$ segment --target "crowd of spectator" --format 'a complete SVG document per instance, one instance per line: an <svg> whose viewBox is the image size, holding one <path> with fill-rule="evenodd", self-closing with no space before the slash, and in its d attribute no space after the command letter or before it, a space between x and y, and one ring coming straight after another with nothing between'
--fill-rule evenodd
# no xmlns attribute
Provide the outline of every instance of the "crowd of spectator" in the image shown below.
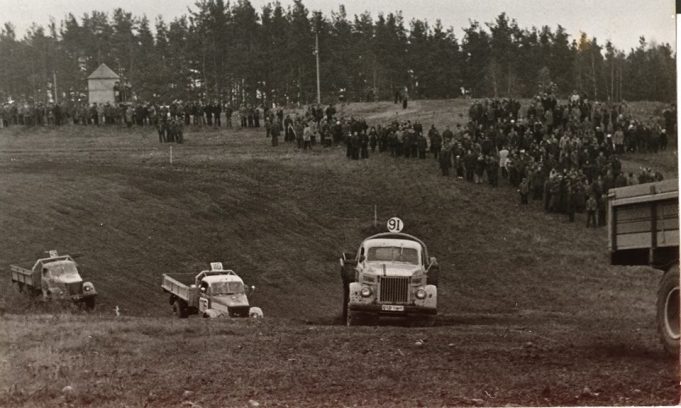
<svg viewBox="0 0 681 408"><path fill-rule="evenodd" d="M637 172L624 172L618 155L629 152L656 152L667 148L669 135L676 135L676 106L671 105L663 111L661 117L649 117L645 120L634 119L625 104L593 102L574 94L563 104L550 92L544 92L533 98L521 117L521 103L512 99L488 99L473 103L469 110L469 120L465 125L457 124L453 130L448 126L441 132L434 124L426 131L419 121L395 121L370 127L364 120L331 118L314 129L316 120L308 120L315 133L325 140L345 142L348 159L365 159L372 152L386 153L397 158L425 158L430 156L437 160L443 176L450 177L450 172L458 179L480 184L485 183L495 187L503 181L518 190L520 204L525 205L531 200L539 201L546 212L565 214L572 223L576 213L587 213L587 227L603 226L606 222L607 191L611 188L660 180L664 175L649 168L642 168Z"/></svg>

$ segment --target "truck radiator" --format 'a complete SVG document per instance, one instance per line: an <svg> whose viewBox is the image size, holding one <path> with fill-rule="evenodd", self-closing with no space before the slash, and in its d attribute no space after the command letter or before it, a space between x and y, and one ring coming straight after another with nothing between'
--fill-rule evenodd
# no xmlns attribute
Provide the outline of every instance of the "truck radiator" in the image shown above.
<svg viewBox="0 0 681 408"><path fill-rule="evenodd" d="M69 295L74 295L81 294L83 282L72 282L66 284L67 288L67 291Z"/></svg>
<svg viewBox="0 0 681 408"><path fill-rule="evenodd" d="M398 303L407 303L409 296L409 277L380 277L379 284L379 302Z"/></svg>

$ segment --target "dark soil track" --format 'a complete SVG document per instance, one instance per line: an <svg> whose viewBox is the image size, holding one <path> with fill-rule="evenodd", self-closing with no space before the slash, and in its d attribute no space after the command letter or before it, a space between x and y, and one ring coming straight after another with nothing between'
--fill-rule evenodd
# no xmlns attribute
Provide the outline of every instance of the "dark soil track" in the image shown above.
<svg viewBox="0 0 681 408"><path fill-rule="evenodd" d="M203 406L244 406L250 398L268 406L413 405L535 405L670 404L678 402L677 363L665 356L656 341L654 318L655 294L660 273L646 268L617 268L608 266L606 230L585 230L583 215L570 225L564 217L544 214L536 203L521 209L515 192L506 186L494 189L439 177L435 160L396 160L381 154L364 161L347 161L341 147L303 153L286 144L273 149L258 130L187 132L185 145L173 145L174 165L168 163L168 145L158 145L153 131L68 127L58 130L1 130L0 140L0 268L6 271L10 263L29 264L46 249L83 254L78 260L101 294L95 315L47 314L51 309L13 292L8 282L0 283L0 302L6 314L0 321L0 405L51 405L65 401L58 390L72 383L75 404L178 406L185 398ZM350 329L337 325L342 297L337 258L341 250L352 250L371 228L374 204L382 221L397 214L405 221L407 231L423 238L442 266L439 326L432 328L386 326ZM252 303L262 307L267 318L262 322L174 321L159 283L162 272L196 272L219 259L257 287ZM351 105L347 111L389 118L391 105ZM427 116L424 109L442 113L451 108L444 102L425 102L408 113ZM676 168L672 153L658 156L667 173ZM656 156L626 158L629 167L658 160ZM454 118L466 107L459 101L452 104ZM117 304L125 318L112 318ZM49 363L43 371L36 356ZM195 391L193 396L181 396L184 389Z"/></svg>

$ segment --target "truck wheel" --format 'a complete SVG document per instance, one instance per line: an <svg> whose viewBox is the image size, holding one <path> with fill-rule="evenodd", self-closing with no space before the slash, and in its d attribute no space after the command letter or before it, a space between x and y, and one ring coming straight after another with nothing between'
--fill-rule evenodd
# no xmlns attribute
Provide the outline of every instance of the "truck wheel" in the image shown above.
<svg viewBox="0 0 681 408"><path fill-rule="evenodd" d="M376 325L378 322L378 317L379 316L355 311L348 310L350 309L346 307L346 315L347 313L346 324L348 326L373 325Z"/></svg>
<svg viewBox="0 0 681 408"><path fill-rule="evenodd" d="M663 276L660 282L657 301L657 327L660 338L665 350L671 355L678 356L680 343L680 326L679 277L679 265L677 264L669 269Z"/></svg>
<svg viewBox="0 0 681 408"><path fill-rule="evenodd" d="M187 317L187 313L186 308L184 304L184 302L177 298L173 304L173 311L175 315L179 318L185 318Z"/></svg>
<svg viewBox="0 0 681 408"><path fill-rule="evenodd" d="M84 301L85 307L87 311L93 311L95 307L96 302L94 296L93 296L86 298Z"/></svg>
<svg viewBox="0 0 681 408"><path fill-rule="evenodd" d="M355 312L346 309L346 313L345 311L346 318L345 320L348 327L352 326L356 326L361 324L360 321L361 320L359 315Z"/></svg>

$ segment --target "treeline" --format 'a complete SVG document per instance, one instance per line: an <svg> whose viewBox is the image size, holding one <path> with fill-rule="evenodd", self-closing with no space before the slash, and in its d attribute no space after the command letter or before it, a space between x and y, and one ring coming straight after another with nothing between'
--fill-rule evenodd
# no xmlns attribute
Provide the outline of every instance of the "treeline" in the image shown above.
<svg viewBox="0 0 681 408"><path fill-rule="evenodd" d="M575 90L594 100L646 100L673 101L676 91L675 56L670 44L650 44L641 36L639 46L626 52L585 34L572 39L562 27L520 28L515 20L502 13L492 22L482 24L472 20L460 40L438 20L433 24L416 18L406 22L401 13L383 13L374 18L367 12L349 18L343 5L329 15L307 9L301 0L295 0L286 8L276 1L257 11L248 0L239 0L232 4L219 0L200 0L184 16L167 21L158 16L152 24L146 16L139 17L119 8L110 15L96 10L79 18L71 14L58 23L53 19L47 27L34 25L19 39L12 23L6 23L0 31L0 95L2 99L32 99L39 102L48 101L56 86L59 101L86 96L87 76L102 62L120 74L140 100L219 99L237 104L243 102L313 102L316 97L315 34L318 34L322 98L329 101L342 96L347 100L389 99L406 86L410 98L448 98L461 96L463 88L472 97L529 97L552 82L560 95L565 96Z"/></svg>

